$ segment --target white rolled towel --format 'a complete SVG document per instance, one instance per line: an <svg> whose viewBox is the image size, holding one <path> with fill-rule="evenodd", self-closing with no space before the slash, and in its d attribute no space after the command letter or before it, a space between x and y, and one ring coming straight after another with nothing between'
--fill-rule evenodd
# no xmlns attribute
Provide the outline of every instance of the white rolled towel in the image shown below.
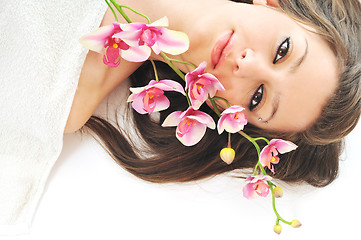
<svg viewBox="0 0 361 240"><path fill-rule="evenodd" d="M77 40L84 34L92 31L100 25L107 7L104 1L100 0L55 1L51 0L28 0L26 1L2 1L0 8L0 136L0 234L16 234L28 232L37 205L42 195L47 178L62 149L64 127L70 111L82 66L88 51Z"/></svg>

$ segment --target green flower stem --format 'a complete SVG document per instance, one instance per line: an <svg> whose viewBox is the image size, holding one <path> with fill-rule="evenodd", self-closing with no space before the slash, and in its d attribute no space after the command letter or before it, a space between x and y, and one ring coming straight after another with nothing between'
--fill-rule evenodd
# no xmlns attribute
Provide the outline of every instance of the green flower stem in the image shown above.
<svg viewBox="0 0 361 240"><path fill-rule="evenodd" d="M157 71L155 64L153 60L150 60L150 61L152 64L155 76L155 79L158 83L159 81L159 79Z"/></svg>
<svg viewBox="0 0 361 240"><path fill-rule="evenodd" d="M146 19L148 24L152 23L151 22L149 18L145 15L128 6L119 4L115 1L117 0L110 0L115 7L120 13L128 23L129 23L133 22L131 20L125 13L122 9L123 7L128 9L137 14L145 18Z"/></svg>
<svg viewBox="0 0 361 240"><path fill-rule="evenodd" d="M176 62L188 65L194 68L195 70L196 68L197 67L193 64L185 61L169 58L167 55L168 60L172 62Z"/></svg>
<svg viewBox="0 0 361 240"><path fill-rule="evenodd" d="M132 21L122 9L122 7L128 8L129 9L133 11L133 12L137 12L129 7L122 5L119 4L115 1L117 0L110 0L110 1L113 5L119 12L128 23L131 23ZM142 15L144 14L139 14Z"/></svg>
<svg viewBox="0 0 361 240"><path fill-rule="evenodd" d="M151 24L151 22L148 16L145 15L139 12L128 6L124 5L120 5L118 6L126 8L141 16L145 18L146 19L148 24Z"/></svg>
<svg viewBox="0 0 361 240"><path fill-rule="evenodd" d="M259 161L258 161L254 171L255 175L257 174L257 168L259 168L263 175L268 175L265 170L264 168Z"/></svg>
<svg viewBox="0 0 361 240"><path fill-rule="evenodd" d="M165 61L173 70L177 75L183 79L184 82L185 80L185 75L173 64L171 60L165 53L161 51L160 54L161 56ZM189 106L192 106L191 102L188 95L188 88L186 91L186 98Z"/></svg>
<svg viewBox="0 0 361 240"><path fill-rule="evenodd" d="M276 208L275 203L275 197L273 193L274 186L273 182L270 187L271 188L272 196L272 204L274 212L275 213L277 217L276 224L280 223L278 222L281 221L289 225L291 225L291 222L287 221L280 216Z"/></svg>
<svg viewBox="0 0 361 240"><path fill-rule="evenodd" d="M211 98L214 100L221 100L225 102L227 106L227 108L231 106L229 102L224 98L215 96L216 97Z"/></svg>
<svg viewBox="0 0 361 240"><path fill-rule="evenodd" d="M186 98L189 106L192 106L188 93L188 88L186 91Z"/></svg>
<svg viewBox="0 0 361 240"><path fill-rule="evenodd" d="M209 98L210 101L216 114L220 117L220 115L221 115L219 110L214 100L214 98Z"/></svg>
<svg viewBox="0 0 361 240"><path fill-rule="evenodd" d="M254 139L254 138L251 137L244 132L243 131L239 131L240 134L252 143L255 147L257 151L258 155L259 158L260 152L260 148L259 146Z"/></svg>
<svg viewBox="0 0 361 240"><path fill-rule="evenodd" d="M180 76L185 82L185 75L173 64L171 60L164 52L160 52L160 54L162 57L171 68L175 71L178 76Z"/></svg>
<svg viewBox="0 0 361 240"><path fill-rule="evenodd" d="M263 140L268 144L270 144L270 141L267 139L263 137L258 137L253 139L254 141Z"/></svg>
<svg viewBox="0 0 361 240"><path fill-rule="evenodd" d="M281 221L289 225L291 225L291 222L287 221L281 217L276 208L275 201L275 197L273 192L274 188L276 185L271 182L272 181L267 181L267 182L270 187L272 195L272 204L274 212L277 218L276 223L277 224L279 224L279 221ZM242 131L239 131L239 133L252 143L255 147L257 151L258 157L259 159L260 155L260 148L258 144L255 142L258 140L263 140L267 142L267 144L269 144L269 140L263 137L253 138L248 135ZM254 171L254 175L257 175L257 169L259 168L263 175L267 175L267 174L264 168L261 164L260 161L258 161L255 167Z"/></svg>
<svg viewBox="0 0 361 240"><path fill-rule="evenodd" d="M116 14L114 10L111 6L109 2L107 1L109 0L105 0L106 3L111 10L114 16L116 22L118 22L118 19Z"/></svg>

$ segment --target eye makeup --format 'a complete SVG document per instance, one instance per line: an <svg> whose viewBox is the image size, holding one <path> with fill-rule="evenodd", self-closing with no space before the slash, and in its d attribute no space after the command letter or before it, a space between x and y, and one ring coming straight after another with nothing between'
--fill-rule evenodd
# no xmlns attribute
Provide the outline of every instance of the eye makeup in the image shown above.
<svg viewBox="0 0 361 240"><path fill-rule="evenodd" d="M251 98L249 105L250 112L251 111L252 111L257 108L257 107L261 102L263 98L263 94L264 86L262 83L254 93Z"/></svg>
<svg viewBox="0 0 361 240"><path fill-rule="evenodd" d="M275 56L273 60L273 64L275 64L277 63L287 55L290 49L291 45L291 41L290 37L287 37L286 39L282 41L280 45L278 47L276 51Z"/></svg>

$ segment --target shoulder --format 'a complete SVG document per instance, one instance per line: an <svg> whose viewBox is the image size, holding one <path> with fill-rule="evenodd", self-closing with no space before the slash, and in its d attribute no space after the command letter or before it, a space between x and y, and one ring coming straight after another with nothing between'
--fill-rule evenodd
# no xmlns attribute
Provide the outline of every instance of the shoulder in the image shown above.
<svg viewBox="0 0 361 240"><path fill-rule="evenodd" d="M78 130L87 122L103 99L109 95L115 88L132 74L142 63L133 63L123 60L119 66L115 68L111 68L103 64L102 55L91 51L87 54L80 76L77 89L74 98L70 113L65 128L65 133L71 133Z"/></svg>

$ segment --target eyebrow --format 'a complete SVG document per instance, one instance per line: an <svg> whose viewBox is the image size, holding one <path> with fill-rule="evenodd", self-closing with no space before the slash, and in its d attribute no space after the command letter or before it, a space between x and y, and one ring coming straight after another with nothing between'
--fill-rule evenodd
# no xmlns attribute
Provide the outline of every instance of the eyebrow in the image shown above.
<svg viewBox="0 0 361 240"><path fill-rule="evenodd" d="M297 70L304 61L308 53L308 42L306 38L305 39L306 46L305 49L304 54L293 63L290 68L289 73L293 73L297 71Z"/></svg>

